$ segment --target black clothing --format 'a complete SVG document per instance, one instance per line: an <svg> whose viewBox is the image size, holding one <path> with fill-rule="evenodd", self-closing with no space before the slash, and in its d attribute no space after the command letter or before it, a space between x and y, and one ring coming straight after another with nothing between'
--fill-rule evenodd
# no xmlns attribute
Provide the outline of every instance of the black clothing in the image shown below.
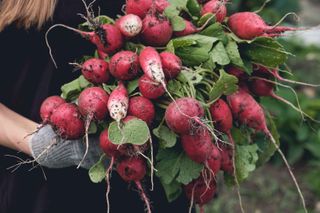
<svg viewBox="0 0 320 213"><path fill-rule="evenodd" d="M75 27L83 21L76 13L86 14L81 0L59 0L52 22L48 23L42 30L31 29L27 30L17 28L13 25L6 28L0 35L0 102L20 114L39 122L39 108L42 101L48 96L60 94L60 86L74 79L79 76L79 72L72 72L72 68L67 62L72 62L84 55L93 53L94 46L74 32L61 28L53 29L49 35L49 39L54 57L58 65L56 70L49 56L45 41L45 32L53 23L61 23ZM101 213L106 212L105 195L105 183L97 184L91 183L86 170L70 168L56 170L52 169L43 169L47 177L46 182L39 167L29 172L30 166L26 165L11 173L7 168L17 163L16 159L3 155L9 154L25 158L27 157L7 149L0 147L0 213L74 213ZM129 212L144 212L144 204L134 186L129 188L127 183L123 182L114 171L112 176L110 197L111 205L111 212L120 213ZM154 212L187 212L188 202L183 198L171 204L167 204L165 195L159 183L157 183L154 192L148 193L153 206ZM96 12L98 4L101 8L101 13L114 17L121 12L121 7L125 0L97 0L95 4Z"/></svg>

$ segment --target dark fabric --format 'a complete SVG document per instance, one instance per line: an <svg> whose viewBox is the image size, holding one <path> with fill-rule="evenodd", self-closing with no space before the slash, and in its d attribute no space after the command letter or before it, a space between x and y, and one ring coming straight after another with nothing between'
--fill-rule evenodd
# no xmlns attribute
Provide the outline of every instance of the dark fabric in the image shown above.
<svg viewBox="0 0 320 213"><path fill-rule="evenodd" d="M55 59L59 67L56 71L50 59L44 37L46 30L54 23L62 23L75 27L82 21L76 13L85 13L81 0L60 0L52 22L48 23L40 32L34 29L27 30L17 29L14 25L9 27L0 33L0 102L17 112L36 121L39 121L38 113L40 104L47 96L59 94L61 85L80 75L76 72L72 72L72 68L68 64L83 55L93 53L95 47L75 33L61 28L54 29L49 35L49 39ZM86 170L73 168L59 169L43 169L48 181L45 181L42 170L38 168L28 171L33 167L26 165L13 172L7 168L17 163L16 159L4 155L12 155L27 158L21 154L0 147L0 213L58 213L71 212L84 213L88 212L101 213L105 212L105 183L97 184L92 184L89 179ZM118 175L114 173L111 182L111 212L119 213L126 212L144 212L144 206L135 187L131 186L121 180ZM165 196L160 184L156 182L155 192L149 193L155 212L187 212L188 202L183 198L171 204L167 204ZM124 0L97 0L95 5L101 6L101 13L114 17L119 13ZM144 183L148 190L148 183Z"/></svg>

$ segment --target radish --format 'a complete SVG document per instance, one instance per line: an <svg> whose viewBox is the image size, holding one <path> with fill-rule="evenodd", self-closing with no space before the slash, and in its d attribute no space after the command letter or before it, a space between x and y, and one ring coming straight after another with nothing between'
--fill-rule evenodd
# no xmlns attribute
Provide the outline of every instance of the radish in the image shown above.
<svg viewBox="0 0 320 213"><path fill-rule="evenodd" d="M143 76L139 78L139 83L138 81L139 89L139 90L142 96L149 99L156 99L160 97L165 94L165 88L160 84L151 79L145 74Z"/></svg>
<svg viewBox="0 0 320 213"><path fill-rule="evenodd" d="M144 97L138 96L130 98L129 103L128 114L136 117L144 121L145 121L150 127L155 117L155 109L153 103L148 99Z"/></svg>
<svg viewBox="0 0 320 213"><path fill-rule="evenodd" d="M242 70L242 69L232 66L227 69L227 73L228 73L238 78L239 82L242 81L247 81L249 79L249 75Z"/></svg>
<svg viewBox="0 0 320 213"><path fill-rule="evenodd" d="M121 178L125 181L128 182L134 181L138 189L140 190L141 196L145 203L147 208L147 213L151 213L151 208L150 203L145 193L140 181L145 177L146 173L146 164L144 160L140 157L126 157L119 160L118 164L116 169Z"/></svg>
<svg viewBox="0 0 320 213"><path fill-rule="evenodd" d="M181 31L175 31L174 34L175 36L180 37L189 35L199 32L199 31L195 25L191 22L187 20L184 20L185 24L185 28Z"/></svg>
<svg viewBox="0 0 320 213"><path fill-rule="evenodd" d="M166 110L165 115L165 119L167 124L170 129L177 133L182 134L189 134L196 131L199 126L202 126L202 121L201 123L200 118L204 116L204 110L200 103L195 99L194 98L190 98L186 97L188 98L181 98L169 104L169 105Z"/></svg>
<svg viewBox="0 0 320 213"><path fill-rule="evenodd" d="M201 131L198 133L190 135L182 135L181 138L181 143L184 150L188 157L194 161L198 163L203 163L207 160L210 155L212 151L212 145L211 147L212 142L212 138L210 134L207 130L203 130L205 131Z"/></svg>
<svg viewBox="0 0 320 213"><path fill-rule="evenodd" d="M132 14L128 14L126 15L121 17L116 21L116 25L122 34L124 36L127 38L131 38L136 36L141 32L142 28L142 21L139 16Z"/></svg>
<svg viewBox="0 0 320 213"><path fill-rule="evenodd" d="M152 47L145 47L140 53L139 59L140 65L142 69L146 76L147 76L154 81L159 84L162 84L165 89L166 87L165 80L165 76L163 71L161 62L161 58L158 52Z"/></svg>
<svg viewBox="0 0 320 213"><path fill-rule="evenodd" d="M145 43L152 46L164 46L169 42L171 38L173 33L173 29L170 22L165 16L160 13L156 12L153 12L146 15L142 22L142 29L141 36L144 42Z"/></svg>
<svg viewBox="0 0 320 213"><path fill-rule="evenodd" d="M209 202L213 199L216 192L216 183L214 179L209 180L209 186L205 178L202 173L200 177L194 180L188 184L184 186L184 190L187 197L191 202L190 209L189 213L190 212L192 212L191 209L193 205L193 203L198 204L200 208L200 213L204 213L203 205L207 204Z"/></svg>
<svg viewBox="0 0 320 213"><path fill-rule="evenodd" d="M154 0L154 3L157 11L161 13L162 13L164 12L166 8L170 6L170 2L169 4L168 0Z"/></svg>
<svg viewBox="0 0 320 213"><path fill-rule="evenodd" d="M110 113L110 117L114 119L119 124L122 119L126 117L127 113L128 107L129 102L128 93L125 87L122 82L119 82L118 87L111 92L108 102L108 109Z"/></svg>
<svg viewBox="0 0 320 213"><path fill-rule="evenodd" d="M226 146L221 146L221 168L222 170L230 175L235 175L235 171L234 169L235 167L233 161L233 153L232 149L231 149Z"/></svg>
<svg viewBox="0 0 320 213"><path fill-rule="evenodd" d="M50 122L51 116L52 114L56 109L58 107L62 104L65 103L65 100L62 98L58 96L51 96L47 98L42 102L40 109L40 116L44 124Z"/></svg>
<svg viewBox="0 0 320 213"><path fill-rule="evenodd" d="M218 173L221 168L222 158L221 154L218 148L212 143L211 144L212 148L209 149L211 150L207 159L206 160L206 166L210 171L210 173L214 174L214 175Z"/></svg>
<svg viewBox="0 0 320 213"><path fill-rule="evenodd" d="M87 88L81 92L79 96L78 101L79 110L83 117L85 117L85 126L86 146L86 150L83 158L80 162L78 166L78 169L85 158L87 154L89 145L88 131L92 120L100 121L104 119L106 116L108 112L108 108L107 107L109 96L102 88L98 87L89 87L91 88Z"/></svg>
<svg viewBox="0 0 320 213"><path fill-rule="evenodd" d="M182 66L182 62L180 58L174 54L169 52L164 52L160 53L161 62L164 74L166 78L171 79L176 78L179 74L181 72Z"/></svg>
<svg viewBox="0 0 320 213"><path fill-rule="evenodd" d="M138 16L142 19L144 18L151 7L152 5L153 0L126 0L126 14L133 14Z"/></svg>
<svg viewBox="0 0 320 213"><path fill-rule="evenodd" d="M264 113L261 107L250 94L240 89L239 91L227 97L228 102L234 117L238 120L240 124L244 124L249 127L257 131L262 132L268 136L278 152L281 156L284 162L288 169L290 175L296 187L301 199L303 206L304 210L307 212L304 198L297 181L294 175L286 158L273 137L270 131L268 130Z"/></svg>
<svg viewBox="0 0 320 213"><path fill-rule="evenodd" d="M110 61L110 73L116 78L120 80L131 80L135 78L138 74L139 70L139 62L138 55L135 53L131 51L120 51L113 56Z"/></svg>
<svg viewBox="0 0 320 213"><path fill-rule="evenodd" d="M96 27L95 31L89 32L82 31L65 25L63 24L55 24L48 29L46 33L45 40L46 38L46 43L49 49L49 53L56 67L58 67L57 66L53 58L50 46L47 38L48 34L53 28L58 27L60 26L78 33L96 46L101 55L102 52L108 54L114 53L116 50L120 49L123 45L123 38L121 33L119 29L113 25L109 24L104 24Z"/></svg>
<svg viewBox="0 0 320 213"><path fill-rule="evenodd" d="M212 0L206 3L205 3L201 10L201 14L202 16L208 13L211 13L215 15L217 23L218 22L223 22L227 14L227 9L225 5L226 1L227 0Z"/></svg>
<svg viewBox="0 0 320 213"><path fill-rule="evenodd" d="M86 60L82 65L76 64L73 65L77 65L76 66L81 68L82 75L83 75L85 79L94 84L100 84L105 83L109 80L110 76L108 69L108 63L104 60L96 58L93 58ZM69 64L73 64L73 63L71 63Z"/></svg>
<svg viewBox="0 0 320 213"><path fill-rule="evenodd" d="M299 30L296 28L280 26L268 26L262 18L257 14L253 12L240 12L234 14L229 17L228 21L228 25L233 33L239 37L239 38L247 40L251 40L257 37L263 36L270 37L276 37L287 31L294 31Z"/></svg>
<svg viewBox="0 0 320 213"><path fill-rule="evenodd" d="M63 103L54 110L51 116L50 121L50 122L54 127L57 131L58 135L66 139L77 139L81 138L84 134L84 123L82 119L81 120L81 115L76 105L75 104L67 103Z"/></svg>

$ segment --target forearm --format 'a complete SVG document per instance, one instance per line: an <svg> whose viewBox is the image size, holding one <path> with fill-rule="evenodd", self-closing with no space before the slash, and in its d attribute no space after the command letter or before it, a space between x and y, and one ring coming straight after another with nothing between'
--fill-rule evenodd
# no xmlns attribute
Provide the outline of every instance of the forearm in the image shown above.
<svg viewBox="0 0 320 213"><path fill-rule="evenodd" d="M0 145L19 151L21 151L26 154L30 155L31 153L28 143L31 136L26 136L33 132L37 129L38 124L18 114L7 108L7 107L0 103L0 121L1 125L0 132Z"/></svg>

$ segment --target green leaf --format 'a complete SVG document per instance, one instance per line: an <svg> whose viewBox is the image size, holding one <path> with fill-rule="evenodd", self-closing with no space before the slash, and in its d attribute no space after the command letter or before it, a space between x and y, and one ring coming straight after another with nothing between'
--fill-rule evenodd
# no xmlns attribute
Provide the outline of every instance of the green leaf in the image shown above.
<svg viewBox="0 0 320 213"><path fill-rule="evenodd" d="M239 182L241 182L247 178L248 178L249 174L256 169L256 163L258 159L258 153L257 155L258 147L255 143L251 145L237 145L236 148L236 155L235 160L237 177Z"/></svg>
<svg viewBox="0 0 320 213"><path fill-rule="evenodd" d="M80 75L78 79L79 81L79 85L81 89L84 89L93 85L93 84L89 82L89 81L85 79L83 75L81 75L81 77Z"/></svg>
<svg viewBox="0 0 320 213"><path fill-rule="evenodd" d="M182 69L181 74L184 75L187 80L191 83L195 85L195 84L199 84L203 79L203 76L196 72L189 71L183 70Z"/></svg>
<svg viewBox="0 0 320 213"><path fill-rule="evenodd" d="M178 11L185 10L187 5L187 1L189 0L167 0L171 3L169 4L173 6L172 7L176 8Z"/></svg>
<svg viewBox="0 0 320 213"><path fill-rule="evenodd" d="M108 85L103 83L103 88L108 94L112 94L110 93L117 87L114 85Z"/></svg>
<svg viewBox="0 0 320 213"><path fill-rule="evenodd" d="M162 182L161 183L164 189L168 202L172 202L178 198L182 193L182 189L181 184L176 182L177 181L174 181L169 184L166 184Z"/></svg>
<svg viewBox="0 0 320 213"><path fill-rule="evenodd" d="M141 145L145 143L149 140L150 136L149 129L146 123L140 119L133 119L123 124L120 131L117 122L112 122L109 126L108 131L109 135L108 135L111 142L115 144L124 144L128 143L130 144Z"/></svg>
<svg viewBox="0 0 320 213"><path fill-rule="evenodd" d="M203 168L203 165L196 163L186 156L184 152L180 152L172 148L170 149L163 149L158 152L157 157L157 163L156 167L158 171L157 176L166 184L170 184L175 180L179 183L186 184L190 183L192 180L198 178Z"/></svg>
<svg viewBox="0 0 320 213"><path fill-rule="evenodd" d="M276 150L276 149L273 143L272 142L265 139L265 136L263 136L263 140L257 140L256 143L257 144L259 148L259 153L258 151L259 157L259 161L257 162L257 166L260 166L266 163L274 154ZM269 113L265 113L266 118L268 126L268 128L270 131L277 144L280 145L280 137L275 124L271 117Z"/></svg>
<svg viewBox="0 0 320 213"><path fill-rule="evenodd" d="M200 11L201 13L201 9L200 5L197 0L188 0L187 4L186 6L188 10L191 15L196 17L199 18L201 16Z"/></svg>
<svg viewBox="0 0 320 213"><path fill-rule="evenodd" d="M141 51L145 46L141 44L137 44L132 42L126 42L125 45L124 49L127 50L128 50L138 53L136 54L140 54Z"/></svg>
<svg viewBox="0 0 320 213"><path fill-rule="evenodd" d="M131 81L127 84L127 88L128 94L132 94L138 87L138 83L139 79L136 79Z"/></svg>
<svg viewBox="0 0 320 213"><path fill-rule="evenodd" d="M199 34L207 36L215 37L220 39L223 43L227 43L228 41L228 39L225 32L224 33L224 29L220 23L216 22L217 23L212 24L204 29L204 30L199 33Z"/></svg>
<svg viewBox="0 0 320 213"><path fill-rule="evenodd" d="M157 128L153 129L153 133L159 140L160 146L163 148L169 148L174 147L177 141L177 135L167 127L162 124L160 124Z"/></svg>
<svg viewBox="0 0 320 213"><path fill-rule="evenodd" d="M89 87L93 85L88 81L81 75L76 79L66 84L65 84L61 87L61 91L62 91L61 97L67 100L68 101L72 101L76 99L82 90L88 87Z"/></svg>
<svg viewBox="0 0 320 213"><path fill-rule="evenodd" d="M95 122L91 122L88 130L88 134L93 134L97 133L98 129L98 127L96 123Z"/></svg>
<svg viewBox="0 0 320 213"><path fill-rule="evenodd" d="M274 39L273 38L263 37L259 37L254 40L250 43L245 45L244 52L245 55L250 58L253 62L258 63L264 65L268 67L277 67L282 64L285 63L288 57L289 53L285 51L284 47Z"/></svg>
<svg viewBox="0 0 320 213"><path fill-rule="evenodd" d="M170 17L170 21L172 25L173 31L182 31L184 30L186 26L185 22L183 18L179 16L172 16L174 17Z"/></svg>
<svg viewBox="0 0 320 213"><path fill-rule="evenodd" d="M94 22L95 21L102 25L103 24L113 24L116 22L113 19L107 16L103 15L99 16L98 16L94 18ZM79 29L84 30L93 30L93 29L88 22L85 22L79 25Z"/></svg>
<svg viewBox="0 0 320 213"><path fill-rule="evenodd" d="M230 63L230 59L229 58L226 50L222 42L218 42L213 48L211 52L210 53L211 60L216 63L223 66L226 65L228 65Z"/></svg>
<svg viewBox="0 0 320 213"><path fill-rule="evenodd" d="M104 180L106 176L106 170L104 165L105 155L104 153L100 158L99 161L90 168L88 173L89 173L90 180L94 183L98 183Z"/></svg>
<svg viewBox="0 0 320 213"><path fill-rule="evenodd" d="M240 54L237 43L235 41L231 40L229 40L228 44L226 46L226 50L230 59L231 63L237 66L238 67L242 68L246 71L244 63L240 55ZM248 73L249 75L252 73Z"/></svg>
<svg viewBox="0 0 320 213"><path fill-rule="evenodd" d="M213 86L209 94L209 96L210 102L215 100L221 96L224 95L229 95L237 91L238 89L237 82L238 84L238 79L234 76L226 73L225 71L221 70L220 71L220 76L218 80Z"/></svg>
<svg viewBox="0 0 320 213"><path fill-rule="evenodd" d="M176 55L180 57L184 65L189 66L198 66L209 59L210 56L209 53L211 51L213 44L219 39L212 37L200 35L191 35L180 38L177 38L173 40L174 43L178 41L184 41L187 39L197 43L195 45L191 45L184 47L180 47L176 48L175 46L175 51Z"/></svg>
<svg viewBox="0 0 320 213"><path fill-rule="evenodd" d="M198 26L201 26L205 24L209 18L210 19L212 20L207 24L214 24L216 22L215 15L211 13L206 13L208 14L203 15L198 22Z"/></svg>

